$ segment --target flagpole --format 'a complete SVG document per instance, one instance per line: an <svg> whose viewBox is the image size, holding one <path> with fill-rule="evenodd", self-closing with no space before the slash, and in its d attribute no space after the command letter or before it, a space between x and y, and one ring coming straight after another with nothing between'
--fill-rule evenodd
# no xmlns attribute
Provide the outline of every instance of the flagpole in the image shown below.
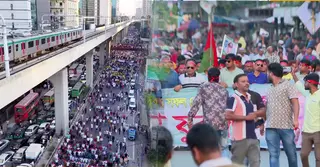
<svg viewBox="0 0 320 167"><path fill-rule="evenodd" d="M212 39L213 41L212 36L213 36L212 31L213 31L212 28L212 19L213 9L212 11L213 7L211 7L211 11L209 15L208 22L209 26L209 30L210 32L208 34L210 33L210 67L212 67L213 58L212 60L213 57L212 52Z"/></svg>

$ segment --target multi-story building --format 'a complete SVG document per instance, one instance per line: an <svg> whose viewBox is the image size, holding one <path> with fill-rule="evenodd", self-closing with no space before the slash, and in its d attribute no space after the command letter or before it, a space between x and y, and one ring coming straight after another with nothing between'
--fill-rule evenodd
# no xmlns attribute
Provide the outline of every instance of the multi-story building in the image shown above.
<svg viewBox="0 0 320 167"><path fill-rule="evenodd" d="M32 29L35 30L40 30L42 26L42 17L43 19L44 20L48 20L50 13L50 3L49 1L37 0L31 0L31 11L32 25ZM47 16L46 18L41 16Z"/></svg>
<svg viewBox="0 0 320 167"><path fill-rule="evenodd" d="M135 18L140 19L142 16L142 8L136 8L136 11Z"/></svg>
<svg viewBox="0 0 320 167"><path fill-rule="evenodd" d="M78 0L66 0L65 3L65 8L64 6L65 14L65 25L68 27L78 27L79 25L79 5Z"/></svg>
<svg viewBox="0 0 320 167"><path fill-rule="evenodd" d="M14 0L8 1L0 0L0 14L5 20L7 28L10 34L11 33L21 33L28 32L32 31L32 27L31 8L31 4L30 0Z"/></svg>
<svg viewBox="0 0 320 167"><path fill-rule="evenodd" d="M112 0L112 16L113 18L117 16L117 8L116 10L117 6L117 0Z"/></svg>
<svg viewBox="0 0 320 167"><path fill-rule="evenodd" d="M82 15L84 16L93 17L97 18L98 14L98 0L83 0L82 3ZM97 19L87 19L85 20L86 24L97 24Z"/></svg>
<svg viewBox="0 0 320 167"><path fill-rule="evenodd" d="M68 27L75 27L79 26L79 5L78 0L50 0L50 9L52 25L54 25L55 28Z"/></svg>
<svg viewBox="0 0 320 167"><path fill-rule="evenodd" d="M147 16L151 16L152 14L152 0L143 0L142 3L142 16L147 17Z"/></svg>
<svg viewBox="0 0 320 167"><path fill-rule="evenodd" d="M112 5L112 4L111 0L98 0L98 20L97 25L100 25L111 24Z"/></svg>

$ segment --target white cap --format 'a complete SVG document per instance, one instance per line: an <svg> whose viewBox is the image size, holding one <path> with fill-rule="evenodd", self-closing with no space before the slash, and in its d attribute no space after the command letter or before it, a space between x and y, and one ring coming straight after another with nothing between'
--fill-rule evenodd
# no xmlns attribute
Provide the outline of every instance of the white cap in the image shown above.
<svg viewBox="0 0 320 167"><path fill-rule="evenodd" d="M284 43L284 41L283 40L279 40L278 43L279 45L283 45Z"/></svg>

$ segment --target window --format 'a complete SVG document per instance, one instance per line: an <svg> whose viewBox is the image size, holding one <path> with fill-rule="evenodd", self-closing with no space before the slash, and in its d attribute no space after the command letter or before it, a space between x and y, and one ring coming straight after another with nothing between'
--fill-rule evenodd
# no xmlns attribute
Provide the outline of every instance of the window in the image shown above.
<svg viewBox="0 0 320 167"><path fill-rule="evenodd" d="M42 45L46 43L46 41L44 37L42 40L41 38L41 43Z"/></svg>
<svg viewBox="0 0 320 167"><path fill-rule="evenodd" d="M59 37L57 35L56 38L57 42L59 39Z"/></svg>
<svg viewBox="0 0 320 167"><path fill-rule="evenodd" d="M50 43L50 38L47 38L47 43Z"/></svg>
<svg viewBox="0 0 320 167"><path fill-rule="evenodd" d="M64 3L60 2L60 6L63 6L63 4Z"/></svg>
<svg viewBox="0 0 320 167"><path fill-rule="evenodd" d="M8 48L8 53L10 54L12 50L12 47L10 45Z"/></svg>
<svg viewBox="0 0 320 167"><path fill-rule="evenodd" d="M53 37L55 36L51 37L51 41L54 42L55 41L55 37Z"/></svg>
<svg viewBox="0 0 320 167"><path fill-rule="evenodd" d="M14 15L15 14L11 13L11 18L14 19Z"/></svg>
<svg viewBox="0 0 320 167"><path fill-rule="evenodd" d="M70 37L70 33L68 33L68 39Z"/></svg>
<svg viewBox="0 0 320 167"><path fill-rule="evenodd" d="M14 22L12 22L12 29L16 28L15 27Z"/></svg>
<svg viewBox="0 0 320 167"><path fill-rule="evenodd" d="M28 41L28 48L30 48L34 47L34 41L30 41L29 43Z"/></svg>
<svg viewBox="0 0 320 167"><path fill-rule="evenodd" d="M75 36L75 32L73 32L73 36Z"/></svg>
<svg viewBox="0 0 320 167"><path fill-rule="evenodd" d="M17 43L15 47L16 49L17 52L19 49L19 45Z"/></svg>
<svg viewBox="0 0 320 167"><path fill-rule="evenodd" d="M13 10L13 4L10 4L11 10Z"/></svg>
<svg viewBox="0 0 320 167"><path fill-rule="evenodd" d="M62 39L62 35L60 35L60 41Z"/></svg>

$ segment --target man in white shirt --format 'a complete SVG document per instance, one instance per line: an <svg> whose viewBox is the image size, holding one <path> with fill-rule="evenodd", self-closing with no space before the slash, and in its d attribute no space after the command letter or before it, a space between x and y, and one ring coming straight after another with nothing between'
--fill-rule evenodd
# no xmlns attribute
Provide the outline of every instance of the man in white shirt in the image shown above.
<svg viewBox="0 0 320 167"><path fill-rule="evenodd" d="M265 53L265 49L264 48L260 48L258 54L253 56L251 59L254 61L258 59L264 60L265 58L266 60Z"/></svg>
<svg viewBox="0 0 320 167"><path fill-rule="evenodd" d="M245 53L245 49L243 48L239 48L239 49L238 53L240 54L237 54L241 56L241 61L242 65L245 65L246 62L251 60L251 58L246 54Z"/></svg>
<svg viewBox="0 0 320 167"><path fill-rule="evenodd" d="M211 125L207 124L195 124L189 131L187 135L187 144L191 151L194 160L196 164L200 167L237 167L237 165L233 164L231 160L222 156L221 153L220 144L219 140L220 141L218 133Z"/></svg>

